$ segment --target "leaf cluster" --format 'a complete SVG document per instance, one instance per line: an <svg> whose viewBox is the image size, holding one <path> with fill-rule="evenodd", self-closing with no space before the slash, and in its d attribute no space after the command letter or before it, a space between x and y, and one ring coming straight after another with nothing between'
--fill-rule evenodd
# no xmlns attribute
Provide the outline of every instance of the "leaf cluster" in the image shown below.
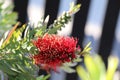
<svg viewBox="0 0 120 80"><path fill-rule="evenodd" d="M105 65L100 56L98 55L91 56L89 55L90 56L85 56L84 61L86 69L84 68L82 67L84 66L79 66L78 65L77 70L79 77L83 80L113 80L113 77L115 72L118 65L118 58L116 57L110 56L108 59L108 67L106 71Z"/></svg>
<svg viewBox="0 0 120 80"><path fill-rule="evenodd" d="M7 0L1 0L0 3L0 37L1 37L3 33L11 28L13 24L14 25L16 23L17 17L17 13L12 11L14 6L13 5L12 3L8 4L7 6L5 5L6 1Z"/></svg>
<svg viewBox="0 0 120 80"><path fill-rule="evenodd" d="M2 46L1 44L0 53L0 68L3 72L7 74L10 79L11 80L22 80L20 79L27 80L34 80L35 78L34 74L37 69L38 69L36 65L34 65L32 59L29 57L31 57L32 49L35 48L31 42L26 38L28 37L26 37L22 39L21 36L23 31L25 27L24 25L23 27L13 32L12 35L8 41L8 37L5 39L7 40ZM34 53L36 49L34 49L33 51Z"/></svg>

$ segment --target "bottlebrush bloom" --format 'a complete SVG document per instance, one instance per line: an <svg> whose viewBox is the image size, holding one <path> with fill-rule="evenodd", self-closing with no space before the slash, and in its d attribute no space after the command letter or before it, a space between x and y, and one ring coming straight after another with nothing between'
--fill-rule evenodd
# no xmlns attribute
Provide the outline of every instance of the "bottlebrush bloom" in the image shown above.
<svg viewBox="0 0 120 80"><path fill-rule="evenodd" d="M75 57L76 59L76 56L75 51L79 49L76 47L77 43L77 39L75 39L72 37L73 38L69 37L65 37L53 34L46 34L42 37L39 37L37 40L33 41L34 45L38 48L39 52L39 53L33 56L33 61L34 59L35 64L42 66L43 68L48 70L49 69L57 70L56 69L57 66L61 66L62 64L63 63L72 61Z"/></svg>

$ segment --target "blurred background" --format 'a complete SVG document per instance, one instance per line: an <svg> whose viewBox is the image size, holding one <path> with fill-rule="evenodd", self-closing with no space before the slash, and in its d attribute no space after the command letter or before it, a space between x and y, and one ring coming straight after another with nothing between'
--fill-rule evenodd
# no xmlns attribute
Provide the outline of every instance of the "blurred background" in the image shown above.
<svg viewBox="0 0 120 80"><path fill-rule="evenodd" d="M97 54L97 53L101 55L107 67L107 59L109 55L118 56L116 57L120 58L120 0L6 0L7 3L6 4L9 2L13 2L14 4L14 11L18 12L18 21L19 21L23 24L29 22L33 23L36 25L41 18L45 18L48 15L50 15L50 20L48 24L48 25L52 24L55 19L61 14L65 11L68 11L70 7L70 3L73 2L76 4L80 3L82 5L80 11L75 14L72 18L71 22L70 23L66 25L66 27L61 30L63 31L58 31L58 34L61 35L66 35L73 36L79 38L79 45L80 45L82 49L88 42L92 42L91 46L92 48L91 54ZM51 76L50 80L81 80L77 77L77 73L69 74L64 73L62 70L58 70L61 72L59 74L57 73L52 72L52 76ZM120 68L120 64L117 70L118 71L116 75L118 79L114 79L116 80L120 80L120 72L119 74Z"/></svg>

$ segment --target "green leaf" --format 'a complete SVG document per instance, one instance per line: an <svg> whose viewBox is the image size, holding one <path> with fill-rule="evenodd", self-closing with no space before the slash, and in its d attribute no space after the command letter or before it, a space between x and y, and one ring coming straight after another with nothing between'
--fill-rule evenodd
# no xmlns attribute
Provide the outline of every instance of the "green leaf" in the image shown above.
<svg viewBox="0 0 120 80"><path fill-rule="evenodd" d="M82 60L82 58L78 58L80 57L76 58L72 61L75 62L81 62Z"/></svg>
<svg viewBox="0 0 120 80"><path fill-rule="evenodd" d="M81 66L78 66L76 69L78 74L82 80L91 80L89 77L89 75L87 71Z"/></svg>
<svg viewBox="0 0 120 80"><path fill-rule="evenodd" d="M68 73L72 73L76 72L75 69L74 69L69 66L62 66L61 69Z"/></svg>
<svg viewBox="0 0 120 80"><path fill-rule="evenodd" d="M20 71L23 71L21 72L26 73L26 70L24 66L22 65L16 64L16 65Z"/></svg>
<svg viewBox="0 0 120 80"><path fill-rule="evenodd" d="M43 80L47 80L51 75L49 74L43 78Z"/></svg>
<svg viewBox="0 0 120 80"><path fill-rule="evenodd" d="M50 74L49 74L46 76L42 75L38 77L37 76L37 80L47 80L50 76Z"/></svg>
<svg viewBox="0 0 120 80"><path fill-rule="evenodd" d="M81 55L85 55L90 54L91 46L90 48L91 42L89 42L85 47L82 52L78 53Z"/></svg>
<svg viewBox="0 0 120 80"><path fill-rule="evenodd" d="M45 75L42 75L38 77L37 76L37 80L43 80L44 76Z"/></svg>
<svg viewBox="0 0 120 80"><path fill-rule="evenodd" d="M77 71L81 79L82 77L82 80L87 80L85 79L92 80L106 80L106 71L104 63L99 55L95 55L93 56L87 55L86 57L85 55L84 61L86 69L86 70L82 67L81 66L77 68ZM86 75L88 76L83 76Z"/></svg>
<svg viewBox="0 0 120 80"><path fill-rule="evenodd" d="M19 71L15 68L12 68L12 66L10 69L15 72L17 73L15 74L22 73Z"/></svg>
<svg viewBox="0 0 120 80"><path fill-rule="evenodd" d="M16 72L15 72L11 70L11 66L9 65L7 65L9 64L4 61L0 60L0 68L1 70L9 75L16 75Z"/></svg>
<svg viewBox="0 0 120 80"><path fill-rule="evenodd" d="M96 56L95 57L87 56L85 58L85 64L88 71L90 75L90 78L93 80L104 80L105 78L106 77L102 75L105 75L105 67L102 60L101 61L100 57Z"/></svg>
<svg viewBox="0 0 120 80"><path fill-rule="evenodd" d="M70 12L72 12L76 13L78 10L79 12L79 10L81 6L81 4L74 5L74 3L71 3L70 6Z"/></svg>
<svg viewBox="0 0 120 80"><path fill-rule="evenodd" d="M1 40L0 41L0 49L3 43L7 37L7 36L9 33L9 31L5 32Z"/></svg>
<svg viewBox="0 0 120 80"><path fill-rule="evenodd" d="M86 67L90 75L90 78L94 80L98 80L99 79L99 75L96 73L99 73L98 68L95 66L97 66L92 58L93 57L87 56L85 58L85 65L88 65Z"/></svg>
<svg viewBox="0 0 120 80"><path fill-rule="evenodd" d="M91 42L90 42L85 46L84 50L88 49L89 47L90 49Z"/></svg>
<svg viewBox="0 0 120 80"><path fill-rule="evenodd" d="M116 70L118 66L119 61L117 57L109 57L108 60L108 66L107 71L106 80L113 80L113 77Z"/></svg>

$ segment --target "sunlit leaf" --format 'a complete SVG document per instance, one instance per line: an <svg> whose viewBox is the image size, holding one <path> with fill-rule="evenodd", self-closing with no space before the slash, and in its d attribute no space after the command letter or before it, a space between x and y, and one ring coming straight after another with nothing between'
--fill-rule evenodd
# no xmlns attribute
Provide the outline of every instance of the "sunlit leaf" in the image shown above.
<svg viewBox="0 0 120 80"><path fill-rule="evenodd" d="M68 73L72 73L76 72L75 69L74 69L69 66L62 66L61 69Z"/></svg>
<svg viewBox="0 0 120 80"><path fill-rule="evenodd" d="M108 66L107 71L106 80L113 80L113 77L116 70L118 66L118 63L119 61L117 57L109 57L108 60Z"/></svg>
<svg viewBox="0 0 120 80"><path fill-rule="evenodd" d="M96 55L92 56L88 55L90 56L85 56L85 60L83 61L85 61L85 65L86 69L81 66L79 66L77 67L77 71L79 75L82 80L113 80L114 73L118 65L118 58L114 57L110 56L112 57L109 57L108 64L108 68L106 73L105 65L100 56ZM87 75L89 76L84 76Z"/></svg>
<svg viewBox="0 0 120 80"><path fill-rule="evenodd" d="M42 75L36 78L38 79L35 80L47 80L50 76L50 74L49 74L46 76Z"/></svg>
<svg viewBox="0 0 120 80"><path fill-rule="evenodd" d="M82 80L92 80L88 77L90 77L89 73L81 66L78 66L77 69L76 69L78 74Z"/></svg>

